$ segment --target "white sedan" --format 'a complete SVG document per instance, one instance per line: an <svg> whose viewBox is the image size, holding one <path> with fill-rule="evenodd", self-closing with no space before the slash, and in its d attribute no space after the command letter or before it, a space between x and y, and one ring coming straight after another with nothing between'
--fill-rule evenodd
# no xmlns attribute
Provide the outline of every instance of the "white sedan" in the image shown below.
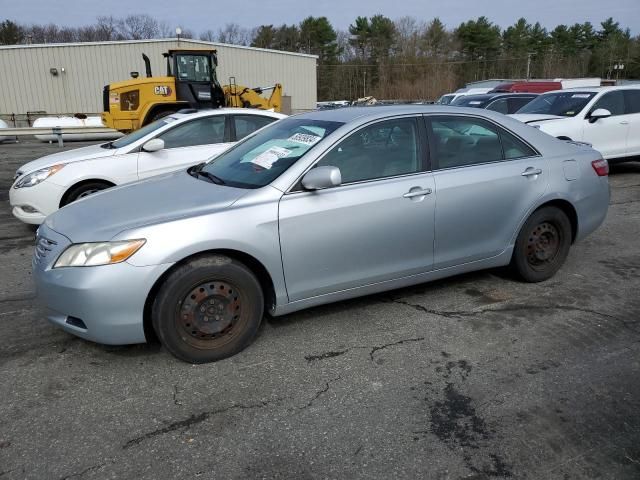
<svg viewBox="0 0 640 480"><path fill-rule="evenodd" d="M204 161L226 150L237 141L262 127L286 116L275 112L246 109L218 109L189 113L178 113L165 117L113 142L80 148L46 156L28 163L18 169L9 195L13 215L21 221L31 224L41 224L48 215L74 201L104 189L187 167Z"/></svg>

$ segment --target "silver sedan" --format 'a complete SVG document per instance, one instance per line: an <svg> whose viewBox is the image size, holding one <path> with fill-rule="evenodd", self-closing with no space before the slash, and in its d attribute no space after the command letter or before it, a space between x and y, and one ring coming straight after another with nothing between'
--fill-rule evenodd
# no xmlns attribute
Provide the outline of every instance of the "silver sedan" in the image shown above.
<svg viewBox="0 0 640 480"><path fill-rule="evenodd" d="M219 360L243 350L255 336L265 312L278 316L316 305L425 282L475 270L510 265L520 279L533 283L551 278L564 263L571 245L594 231L604 221L609 203L608 165L599 153L585 145L561 141L531 127L491 111L440 106L394 106L342 109L309 113L282 120L252 135L211 162L100 193L69 205L48 217L38 232L33 267L39 298L47 308L49 321L87 340L110 344L140 343L155 335L173 355L193 363Z"/></svg>

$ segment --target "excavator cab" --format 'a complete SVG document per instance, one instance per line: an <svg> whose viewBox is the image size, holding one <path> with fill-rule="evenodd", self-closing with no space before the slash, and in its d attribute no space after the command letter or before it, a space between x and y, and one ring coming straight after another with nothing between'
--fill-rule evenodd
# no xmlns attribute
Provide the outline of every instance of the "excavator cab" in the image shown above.
<svg viewBox="0 0 640 480"><path fill-rule="evenodd" d="M175 77L176 101L188 103L191 108L218 108L225 105L225 96L216 76L217 58L215 50L170 50L164 54L167 61L167 77Z"/></svg>

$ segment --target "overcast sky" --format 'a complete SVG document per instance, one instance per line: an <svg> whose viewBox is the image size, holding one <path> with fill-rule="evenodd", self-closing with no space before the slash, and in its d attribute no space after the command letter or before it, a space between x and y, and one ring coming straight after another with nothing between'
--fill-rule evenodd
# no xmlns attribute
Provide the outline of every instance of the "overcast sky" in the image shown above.
<svg viewBox="0 0 640 480"><path fill-rule="evenodd" d="M308 15L325 16L339 29L346 29L358 15L371 16L380 13L394 19L409 15L424 21L437 16L449 27L454 27L463 21L483 15L503 27L513 24L519 17L525 17L530 22L540 21L547 28L563 23L568 24L590 21L596 25L611 15L625 27L629 27L634 35L640 33L640 0L535 0L531 1L505 0L323 0L244 0L240 1L196 0L30 0L24 1L0 0L0 19L7 18L23 23L54 23L61 25L77 26L92 23L98 15L125 16L130 13L146 13L173 26L193 29L197 33L210 29L216 30L229 22L236 22L245 27L254 27L261 24L297 23Z"/></svg>

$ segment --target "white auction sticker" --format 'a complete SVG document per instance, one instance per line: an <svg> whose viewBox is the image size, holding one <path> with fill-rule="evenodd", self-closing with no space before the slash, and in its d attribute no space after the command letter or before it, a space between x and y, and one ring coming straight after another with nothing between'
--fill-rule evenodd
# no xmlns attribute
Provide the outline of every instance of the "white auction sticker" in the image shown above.
<svg viewBox="0 0 640 480"><path fill-rule="evenodd" d="M267 150L255 157L251 162L261 167L266 169L270 169L275 162L282 158L287 156L292 151L285 148L273 146Z"/></svg>
<svg viewBox="0 0 640 480"><path fill-rule="evenodd" d="M288 138L288 141L292 142L299 143L311 146L321 140L321 137L309 134L297 133Z"/></svg>
<svg viewBox="0 0 640 480"><path fill-rule="evenodd" d="M573 94L571 98L589 98L590 96L590 94Z"/></svg>

